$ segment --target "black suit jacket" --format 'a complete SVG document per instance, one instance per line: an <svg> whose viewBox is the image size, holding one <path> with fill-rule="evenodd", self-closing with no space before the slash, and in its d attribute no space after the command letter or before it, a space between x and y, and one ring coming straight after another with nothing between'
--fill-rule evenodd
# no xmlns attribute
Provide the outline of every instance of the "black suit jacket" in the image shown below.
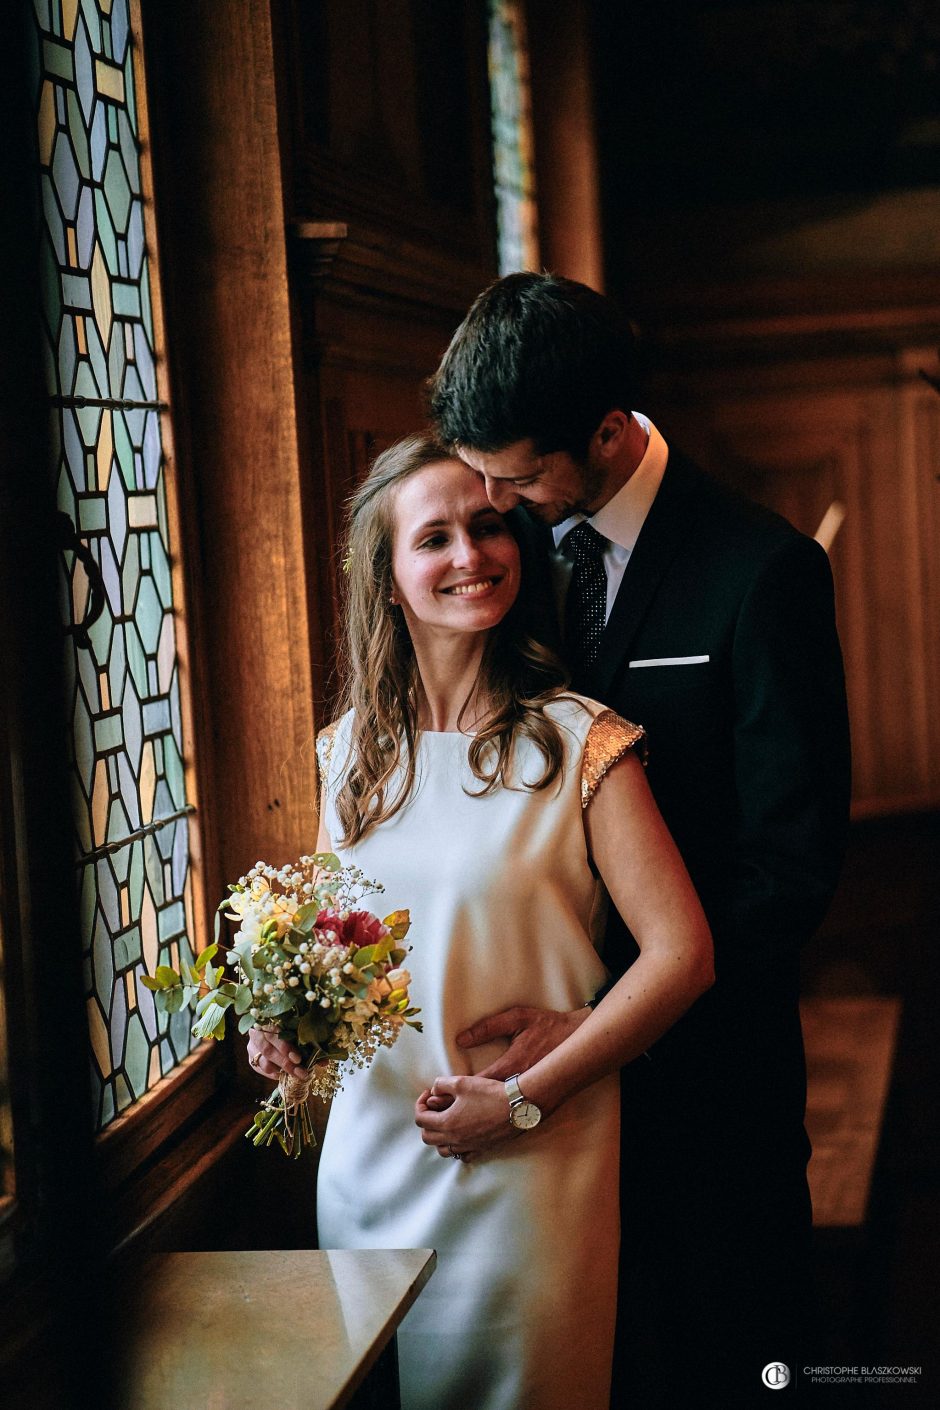
<svg viewBox="0 0 940 1410"><path fill-rule="evenodd" d="M592 670L572 685L646 728L649 744L648 781L701 897L715 938L716 984L634 1067L646 1082L654 1071L658 1119L728 1133L726 1141L752 1151L763 1130L772 1147L786 1130L791 1151L802 1132L805 1082L798 1016L798 953L831 901L844 849L850 781L847 711L830 570L826 552L779 516L720 486L678 453L671 450L665 475L628 564ZM605 958L616 976L636 957L636 946L617 916L612 916ZM551 603L547 535L530 528L531 572L544 586L541 601ZM697 664L635 666L632 662L698 656L709 658Z"/></svg>

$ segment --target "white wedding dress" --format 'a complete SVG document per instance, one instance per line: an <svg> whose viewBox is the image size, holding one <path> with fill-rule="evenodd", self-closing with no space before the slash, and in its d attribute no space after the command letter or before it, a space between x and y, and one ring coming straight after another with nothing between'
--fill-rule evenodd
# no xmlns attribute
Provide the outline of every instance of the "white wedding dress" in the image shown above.
<svg viewBox="0 0 940 1410"><path fill-rule="evenodd" d="M318 1174L319 1245L325 1248L435 1248L438 1266L398 1331L403 1410L604 1410L608 1403L615 1313L619 1233L619 1083L615 1073L576 1095L535 1129L516 1136L469 1164L442 1157L423 1143L414 1121L414 1100L437 1076L481 1071L506 1047L504 1042L468 1051L456 1047L455 1034L482 1016L518 1004L570 1011L584 1004L607 978L596 948L605 898L588 862L581 808L607 767L642 735L596 702L565 696L548 707L566 739L566 765L560 781L542 792L502 788L481 798L467 761L468 738L458 733L421 733L417 747L417 784L408 805L355 846L344 849L333 801L348 758L351 714L321 734L317 750L328 799L326 823L337 853L386 887L383 895L364 902L381 913L410 908L412 1000L422 1008L423 1035L408 1029L366 1069L351 1069L331 1108ZM542 756L528 741L519 743L517 778L539 777Z"/></svg>

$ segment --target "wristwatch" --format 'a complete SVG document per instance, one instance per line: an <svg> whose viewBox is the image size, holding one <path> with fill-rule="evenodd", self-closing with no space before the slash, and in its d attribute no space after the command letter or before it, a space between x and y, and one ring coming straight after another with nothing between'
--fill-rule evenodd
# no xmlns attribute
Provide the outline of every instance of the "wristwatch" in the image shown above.
<svg viewBox="0 0 940 1410"><path fill-rule="evenodd" d="M542 1118L542 1112L536 1105L525 1098L520 1089L518 1081L518 1074L505 1079L505 1085L510 1106L509 1117L511 1124L519 1130L529 1130L535 1127Z"/></svg>

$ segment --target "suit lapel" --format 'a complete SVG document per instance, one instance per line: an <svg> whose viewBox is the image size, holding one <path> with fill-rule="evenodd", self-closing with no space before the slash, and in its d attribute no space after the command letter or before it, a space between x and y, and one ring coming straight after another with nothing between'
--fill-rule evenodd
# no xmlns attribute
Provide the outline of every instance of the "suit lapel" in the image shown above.
<svg viewBox="0 0 940 1410"><path fill-rule="evenodd" d="M679 456L670 453L663 479L630 558L612 610L600 642L597 660L583 686L599 699L605 699L613 678L628 654L660 583L686 537L694 528L694 502L701 479L700 472Z"/></svg>

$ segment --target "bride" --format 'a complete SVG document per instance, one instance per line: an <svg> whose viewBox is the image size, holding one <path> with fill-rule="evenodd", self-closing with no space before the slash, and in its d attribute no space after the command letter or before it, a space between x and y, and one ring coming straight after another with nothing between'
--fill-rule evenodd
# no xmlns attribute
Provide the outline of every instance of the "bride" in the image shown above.
<svg viewBox="0 0 940 1410"><path fill-rule="evenodd" d="M412 994L421 1007L425 1033L405 1032L367 1068L351 1070L332 1106L318 1172L318 1222L321 1247L433 1247L438 1268L398 1332L403 1406L408 1410L603 1410L609 1399L618 1253L619 1068L645 1051L713 982L711 936L689 878L648 790L641 761L642 731L590 699L567 693L561 664L528 633L518 544L475 473L426 436L414 436L383 452L351 502L347 567L345 713L317 739L322 785L319 849L334 851L385 886L383 905L412 909ZM480 1075L505 1045L461 1050L455 1036L482 1014L520 1004L567 1011L590 1002L608 977L596 949L608 896L637 938L640 956L562 1045L507 1083ZM301 1055L284 1041L255 1029L248 1035L251 1064L271 1077L300 1068ZM468 1139L451 1148L434 1129L434 1112L459 1101ZM471 1132L496 1113L505 1124L505 1142L475 1154Z"/></svg>

